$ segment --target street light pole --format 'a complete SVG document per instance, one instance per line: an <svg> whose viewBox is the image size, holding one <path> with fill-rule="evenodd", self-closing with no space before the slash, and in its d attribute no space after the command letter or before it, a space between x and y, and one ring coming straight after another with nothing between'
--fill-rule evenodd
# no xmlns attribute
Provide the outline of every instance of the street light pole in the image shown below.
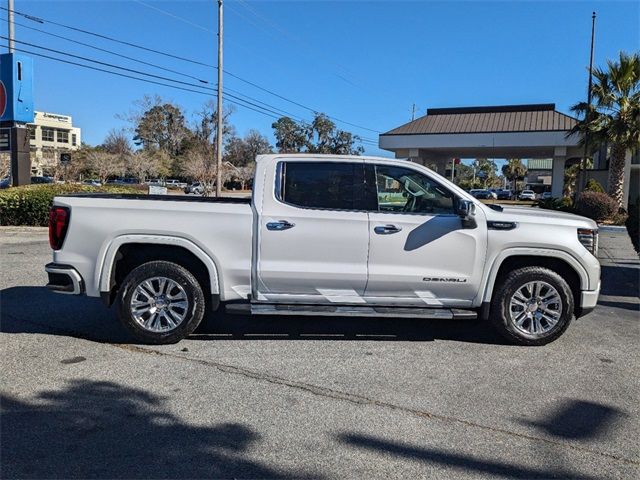
<svg viewBox="0 0 640 480"><path fill-rule="evenodd" d="M592 14L592 23L591 36L590 55L587 102L588 106L586 116L587 124L591 116L592 93L593 77L593 62L594 50L595 28L596 13L595 10ZM585 130L584 147L584 152L581 164L580 187L580 191L583 190L586 183L586 163L588 155L589 145L589 132Z"/></svg>
<svg viewBox="0 0 640 480"><path fill-rule="evenodd" d="M8 8L8 38L9 36L8 43L8 49L9 53L13 53L15 45L14 42L15 33L14 28L14 0L8 0L7 4Z"/></svg>
<svg viewBox="0 0 640 480"><path fill-rule="evenodd" d="M223 36L223 0L218 0L218 75L217 98L217 123L216 146L216 196L220 198L222 191L222 148L223 116L222 112L223 108Z"/></svg>

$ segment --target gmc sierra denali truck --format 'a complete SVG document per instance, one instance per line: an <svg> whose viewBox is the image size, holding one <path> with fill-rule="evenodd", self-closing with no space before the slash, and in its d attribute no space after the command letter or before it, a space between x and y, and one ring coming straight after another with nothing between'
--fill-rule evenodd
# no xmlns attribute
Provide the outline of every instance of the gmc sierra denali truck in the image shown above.
<svg viewBox="0 0 640 480"><path fill-rule="evenodd" d="M600 267L596 255L598 240L597 225L590 219L554 211L486 205L429 169L407 161L370 157L295 154L258 156L252 199L178 196L77 194L56 197L50 213L50 238L54 261L46 266L51 291L102 298L107 307L115 303L121 323L140 341L159 344L176 342L193 332L207 312L223 306L230 312L258 315L322 315L439 319L476 318L489 321L507 340L524 345L543 345L556 339L566 330L573 317L580 317L595 308L600 290Z"/></svg>

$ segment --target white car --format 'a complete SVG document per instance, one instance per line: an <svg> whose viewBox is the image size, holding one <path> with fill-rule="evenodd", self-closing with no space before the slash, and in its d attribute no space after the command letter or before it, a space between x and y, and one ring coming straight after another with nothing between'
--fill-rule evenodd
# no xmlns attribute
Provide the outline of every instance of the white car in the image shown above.
<svg viewBox="0 0 640 480"><path fill-rule="evenodd" d="M187 182L182 182L178 180L174 179L167 179L165 182L165 186L169 188L176 188L183 189L187 186Z"/></svg>
<svg viewBox="0 0 640 480"><path fill-rule="evenodd" d="M50 217L50 237L54 261L46 266L50 290L101 298L106 305L116 304L121 323L140 341L159 344L176 342L190 334L202 320L206 311L223 306L228 312L259 315L324 315L399 318L442 319L475 318L488 321L511 342L526 345L541 345L557 339L573 319L595 308L600 289L600 265L596 257L598 228L594 221L564 212L485 205L435 172L417 164L376 157L279 154L258 156L252 199L181 196L148 197L143 195L78 194L55 197Z"/></svg>
<svg viewBox="0 0 640 480"><path fill-rule="evenodd" d="M521 200L536 200L536 195L534 191L530 190L523 190L518 197L520 201Z"/></svg>

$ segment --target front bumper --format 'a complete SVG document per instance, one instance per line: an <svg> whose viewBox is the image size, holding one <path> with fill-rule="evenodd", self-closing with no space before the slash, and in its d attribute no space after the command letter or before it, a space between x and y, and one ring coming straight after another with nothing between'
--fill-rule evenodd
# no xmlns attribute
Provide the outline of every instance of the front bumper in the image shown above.
<svg viewBox="0 0 640 480"><path fill-rule="evenodd" d="M601 288L601 280L598 283L597 289L592 291L582 291L581 293L579 311L577 316L581 316L585 315L590 312L596 307L598 300Z"/></svg>
<svg viewBox="0 0 640 480"><path fill-rule="evenodd" d="M77 295L84 293L84 282L81 275L72 267L68 265L50 263L45 266L45 270L48 275L48 282L46 286L48 289L58 293Z"/></svg>

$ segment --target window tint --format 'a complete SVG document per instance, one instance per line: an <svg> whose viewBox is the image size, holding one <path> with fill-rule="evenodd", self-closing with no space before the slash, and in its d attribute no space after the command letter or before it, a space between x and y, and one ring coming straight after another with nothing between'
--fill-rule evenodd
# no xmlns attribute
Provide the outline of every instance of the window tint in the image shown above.
<svg viewBox="0 0 640 480"><path fill-rule="evenodd" d="M452 193L446 190L438 184L424 175L416 171L401 167L376 165L376 181L378 205L379 212L388 212L418 213L429 214L454 214L454 198Z"/></svg>
<svg viewBox="0 0 640 480"><path fill-rule="evenodd" d="M281 196L286 203L302 207L311 208L338 209L350 210L354 209L354 178L357 170L362 171L362 165L358 164L330 162L285 162L283 166L283 180Z"/></svg>

